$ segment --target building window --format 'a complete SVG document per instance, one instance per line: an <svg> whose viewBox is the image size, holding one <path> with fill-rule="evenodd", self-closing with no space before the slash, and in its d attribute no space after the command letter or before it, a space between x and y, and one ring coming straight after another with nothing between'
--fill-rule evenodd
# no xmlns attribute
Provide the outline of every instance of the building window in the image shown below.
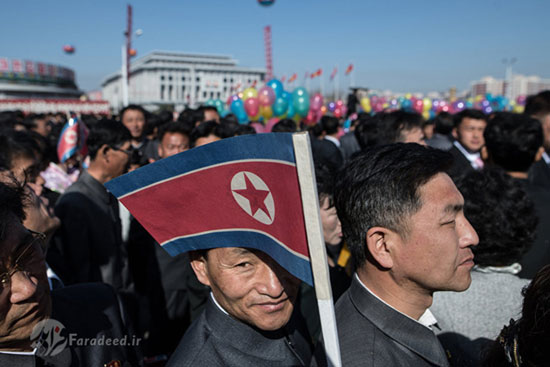
<svg viewBox="0 0 550 367"><path fill-rule="evenodd" d="M162 85L160 87L160 100L164 100L164 95L165 87L166 86Z"/></svg>
<svg viewBox="0 0 550 367"><path fill-rule="evenodd" d="M230 82L233 83L234 81L233 77L232 79L231 77Z"/></svg>
<svg viewBox="0 0 550 367"><path fill-rule="evenodd" d="M223 80L225 84L227 82L227 78L225 78Z"/></svg>
<svg viewBox="0 0 550 367"><path fill-rule="evenodd" d="M184 77L182 77L182 81L185 81L187 79Z"/></svg>
<svg viewBox="0 0 550 367"><path fill-rule="evenodd" d="M210 92L210 98L214 98L214 92Z"/></svg>
<svg viewBox="0 0 550 367"><path fill-rule="evenodd" d="M200 77L196 77L196 81L199 82L200 82Z"/></svg>
<svg viewBox="0 0 550 367"><path fill-rule="evenodd" d="M173 88L171 84L168 88L168 100L173 100Z"/></svg>
<svg viewBox="0 0 550 367"><path fill-rule="evenodd" d="M203 93L203 98L206 98L207 97L207 93L205 90Z"/></svg>
<svg viewBox="0 0 550 367"><path fill-rule="evenodd" d="M196 91L198 92L200 90L200 86L196 86Z"/></svg>
<svg viewBox="0 0 550 367"><path fill-rule="evenodd" d="M170 77L167 79L171 81L173 79L172 76L168 76Z"/></svg>
<svg viewBox="0 0 550 367"><path fill-rule="evenodd" d="M248 79L248 83L251 83L251 79Z"/></svg>
<svg viewBox="0 0 550 367"><path fill-rule="evenodd" d="M221 92L217 92L217 98L219 99L221 96Z"/></svg>
<svg viewBox="0 0 550 367"><path fill-rule="evenodd" d="M223 89L224 92L228 91L227 90L227 86L224 86Z"/></svg>
<svg viewBox="0 0 550 367"><path fill-rule="evenodd" d="M165 80L165 78L163 74L161 77L160 75L160 79L161 81Z"/></svg>

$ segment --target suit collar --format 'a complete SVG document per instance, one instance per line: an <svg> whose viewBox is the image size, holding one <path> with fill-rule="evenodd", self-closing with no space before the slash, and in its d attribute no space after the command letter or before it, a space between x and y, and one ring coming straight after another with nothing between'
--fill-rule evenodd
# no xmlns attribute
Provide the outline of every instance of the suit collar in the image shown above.
<svg viewBox="0 0 550 367"><path fill-rule="evenodd" d="M354 277L350 289L349 296L352 303L359 313L368 320L383 333L400 344L432 363L441 366L447 366L448 362L446 356L442 347L434 333L429 329L416 321L389 307L370 293L362 285L356 277Z"/></svg>
<svg viewBox="0 0 550 367"><path fill-rule="evenodd" d="M93 193L95 197L100 198L101 201L108 205L111 201L110 194L103 185L86 171L83 171L80 176L78 180L89 189Z"/></svg>

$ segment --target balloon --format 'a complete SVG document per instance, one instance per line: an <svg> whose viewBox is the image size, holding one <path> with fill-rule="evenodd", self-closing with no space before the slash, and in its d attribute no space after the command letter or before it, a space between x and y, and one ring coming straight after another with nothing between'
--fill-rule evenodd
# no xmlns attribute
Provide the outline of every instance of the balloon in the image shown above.
<svg viewBox="0 0 550 367"><path fill-rule="evenodd" d="M296 113L303 117L307 116L309 109L309 95L307 91L302 87L297 87L293 92L293 103Z"/></svg>
<svg viewBox="0 0 550 367"><path fill-rule="evenodd" d="M321 115L322 115L326 114L328 110L326 106L322 106L320 109Z"/></svg>
<svg viewBox="0 0 550 367"><path fill-rule="evenodd" d="M362 97L360 101L361 106L366 112L370 112L370 110L371 106L370 101L368 97Z"/></svg>
<svg viewBox="0 0 550 367"><path fill-rule="evenodd" d="M246 88L243 92L243 100L245 101L250 98L254 98L258 96L258 93L256 89L252 87L248 87L250 88Z"/></svg>
<svg viewBox="0 0 550 367"><path fill-rule="evenodd" d="M333 102L329 102L328 106L328 110L331 112L333 112L336 107L336 104Z"/></svg>
<svg viewBox="0 0 550 367"><path fill-rule="evenodd" d="M423 110L423 100L421 99L416 99L415 101L414 99L413 106L415 107L413 107L416 112L421 113Z"/></svg>
<svg viewBox="0 0 550 367"><path fill-rule="evenodd" d="M423 110L422 115L425 120L429 120L430 118L430 111L424 111Z"/></svg>
<svg viewBox="0 0 550 367"><path fill-rule="evenodd" d="M253 98L249 98L244 101L244 107L247 114L247 115L251 117L256 116L259 114L259 109L260 107L258 98L251 97Z"/></svg>
<svg viewBox="0 0 550 367"><path fill-rule="evenodd" d="M486 93L485 95L485 99L489 101L490 101L494 98L493 97L491 93Z"/></svg>
<svg viewBox="0 0 550 367"><path fill-rule="evenodd" d="M258 92L258 99L260 103L261 106L271 106L273 103L275 99L275 93L272 88L268 86L263 86Z"/></svg>
<svg viewBox="0 0 550 367"><path fill-rule="evenodd" d="M277 79L271 79L267 84L267 86L272 88L274 92L276 97L282 97L284 89L283 84Z"/></svg>
<svg viewBox="0 0 550 367"><path fill-rule="evenodd" d="M288 103L288 107L286 115L287 118L293 118L296 114L296 110L295 110L293 102L292 101L289 105Z"/></svg>
<svg viewBox="0 0 550 367"><path fill-rule="evenodd" d="M224 104L222 100L218 99L214 100L214 105L216 108L219 114L221 114L224 110Z"/></svg>
<svg viewBox="0 0 550 367"><path fill-rule="evenodd" d="M423 104L423 110L425 111L429 111L432 107L432 102L430 98L425 98L422 100Z"/></svg>
<svg viewBox="0 0 550 367"><path fill-rule="evenodd" d="M232 102L230 108L231 112L236 116L239 122L239 123L243 124L247 122L248 121L248 117L245 110L243 101L241 99L237 99Z"/></svg>
<svg viewBox="0 0 550 367"><path fill-rule="evenodd" d="M68 54L71 54L75 52L75 47L71 45L64 45L63 47L63 51Z"/></svg>
<svg viewBox="0 0 550 367"><path fill-rule="evenodd" d="M276 1L274 0L258 0L258 4L264 6L269 6L274 5L272 4Z"/></svg>
<svg viewBox="0 0 550 367"><path fill-rule="evenodd" d="M338 118L342 117L342 110L341 106L336 106L336 107L333 112L334 116Z"/></svg>
<svg viewBox="0 0 550 367"><path fill-rule="evenodd" d="M404 99L401 104L401 108L407 110L407 109L411 109L412 105L412 101L409 99Z"/></svg>
<svg viewBox="0 0 550 367"><path fill-rule="evenodd" d="M406 93L405 95L405 99L409 99L409 101L412 97L412 94L410 93Z"/></svg>
<svg viewBox="0 0 550 367"><path fill-rule="evenodd" d="M310 108L315 111L318 111L323 105L323 97L320 93L316 93L311 97L310 104Z"/></svg>
<svg viewBox="0 0 550 367"><path fill-rule="evenodd" d="M525 108L524 106L520 104L516 104L513 108L513 111L516 113L523 113Z"/></svg>
<svg viewBox="0 0 550 367"><path fill-rule="evenodd" d="M261 106L260 109L260 116L261 116L266 120L268 120L273 117L273 112L271 106Z"/></svg>
<svg viewBox="0 0 550 367"><path fill-rule="evenodd" d="M206 106L214 106L214 100L212 99L208 99L205 103Z"/></svg>
<svg viewBox="0 0 550 367"><path fill-rule="evenodd" d="M526 96L521 95L519 96L518 96L516 100L517 104L522 105L522 106L525 105L526 100Z"/></svg>
<svg viewBox="0 0 550 367"><path fill-rule="evenodd" d="M276 116L282 116L286 111L287 113L288 106L288 102L282 97L277 97L272 107L273 113Z"/></svg>
<svg viewBox="0 0 550 367"><path fill-rule="evenodd" d="M344 104L342 100L338 100L337 102L336 100L336 106L338 107L342 107Z"/></svg>

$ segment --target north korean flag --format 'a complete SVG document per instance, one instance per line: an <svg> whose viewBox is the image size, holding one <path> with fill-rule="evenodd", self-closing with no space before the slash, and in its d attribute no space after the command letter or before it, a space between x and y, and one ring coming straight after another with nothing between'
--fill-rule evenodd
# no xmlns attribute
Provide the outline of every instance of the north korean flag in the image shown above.
<svg viewBox="0 0 550 367"><path fill-rule="evenodd" d="M186 251L223 247L242 247L258 249L268 254L292 274L313 286L313 284L295 156L291 134L283 133L247 135L226 139L189 150L146 166L110 181L105 185L122 203L166 251L173 256Z"/></svg>
<svg viewBox="0 0 550 367"><path fill-rule="evenodd" d="M63 128L58 141L57 148L58 159L62 163L72 156L79 151L84 157L87 153L86 138L87 138L88 132L85 126L76 119L78 118L74 117L67 122Z"/></svg>

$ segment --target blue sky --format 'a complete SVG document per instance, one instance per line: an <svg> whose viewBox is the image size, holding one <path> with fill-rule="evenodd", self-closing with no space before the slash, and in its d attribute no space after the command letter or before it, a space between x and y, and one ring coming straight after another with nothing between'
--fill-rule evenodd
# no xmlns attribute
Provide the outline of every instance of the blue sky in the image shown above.
<svg viewBox="0 0 550 367"><path fill-rule="evenodd" d="M348 84L342 72L350 62L354 63L356 84L377 89L390 89L397 92L421 92L446 90L452 85L461 90L468 88L470 81L489 75L502 78L504 73L503 57L517 57L513 72L550 78L550 0L480 0L476 1L396 0L391 1L353 0L278 0L270 7L259 6L256 0L132 0L134 30L141 28L144 34L132 42L140 57L153 50L165 50L233 55L244 66L264 67L265 63L263 40L263 26L272 25L274 72L279 77L297 72L301 83L305 72L323 68L326 87L332 67L339 66L341 88ZM84 90L98 89L103 78L120 68L120 56L126 19L126 2L115 0L39 0L3 1L0 28L0 56L27 59L63 65L75 70L79 87ZM63 54L63 44L73 44L77 49L73 55Z"/></svg>

